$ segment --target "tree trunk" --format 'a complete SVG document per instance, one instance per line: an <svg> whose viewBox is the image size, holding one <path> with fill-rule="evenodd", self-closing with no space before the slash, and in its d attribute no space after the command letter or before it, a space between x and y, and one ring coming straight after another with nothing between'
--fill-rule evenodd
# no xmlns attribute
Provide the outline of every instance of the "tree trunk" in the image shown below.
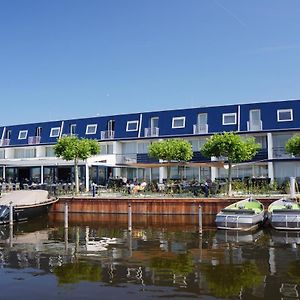
<svg viewBox="0 0 300 300"><path fill-rule="evenodd" d="M74 159L74 171L75 175L74 173L75 179L75 194L78 194L79 192L79 182L78 167L78 163L77 159Z"/></svg>
<svg viewBox="0 0 300 300"><path fill-rule="evenodd" d="M171 171L171 167L169 166L167 166L167 184L169 182L170 178Z"/></svg>
<svg viewBox="0 0 300 300"><path fill-rule="evenodd" d="M229 160L228 165L228 196L232 196L232 164Z"/></svg>

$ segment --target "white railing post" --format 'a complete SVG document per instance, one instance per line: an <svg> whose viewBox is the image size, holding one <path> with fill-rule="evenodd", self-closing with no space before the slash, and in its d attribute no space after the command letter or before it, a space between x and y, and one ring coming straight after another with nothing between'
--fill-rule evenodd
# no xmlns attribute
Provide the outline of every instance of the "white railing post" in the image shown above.
<svg viewBox="0 0 300 300"><path fill-rule="evenodd" d="M296 198L295 183L296 183L295 179L297 178L294 177L290 177L290 197L292 198Z"/></svg>
<svg viewBox="0 0 300 300"><path fill-rule="evenodd" d="M64 228L68 228L68 204L66 201L64 204Z"/></svg>
<svg viewBox="0 0 300 300"><path fill-rule="evenodd" d="M199 234L202 234L202 208L200 204L199 203L198 210L198 230Z"/></svg>
<svg viewBox="0 0 300 300"><path fill-rule="evenodd" d="M9 223L11 227L13 224L13 202L10 202L9 210L10 208L9 215Z"/></svg>
<svg viewBox="0 0 300 300"><path fill-rule="evenodd" d="M128 205L128 231L131 232L132 230L132 208L130 202Z"/></svg>

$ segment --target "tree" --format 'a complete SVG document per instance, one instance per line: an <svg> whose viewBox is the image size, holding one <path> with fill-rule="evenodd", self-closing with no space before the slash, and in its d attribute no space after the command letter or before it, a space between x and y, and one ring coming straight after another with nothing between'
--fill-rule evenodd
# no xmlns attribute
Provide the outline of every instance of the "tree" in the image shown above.
<svg viewBox="0 0 300 300"><path fill-rule="evenodd" d="M296 135L292 137L287 141L285 148L287 152L288 153L295 156L299 156L300 154L300 135Z"/></svg>
<svg viewBox="0 0 300 300"><path fill-rule="evenodd" d="M97 141L88 139L80 138L73 136L67 136L60 138L54 148L55 155L64 159L68 161L74 160L75 186L76 193L80 192L79 191L78 164L78 160L85 160L90 157L99 153L100 151L100 147Z"/></svg>
<svg viewBox="0 0 300 300"><path fill-rule="evenodd" d="M228 161L228 195L231 195L232 185L232 163L239 163L243 161L251 160L255 156L257 152L260 148L260 144L256 143L254 138L250 138L244 139L240 137L240 136L233 132L223 132L225 133L216 134L210 137L203 146L200 150L202 154L206 157L210 157L214 156L218 158L223 157Z"/></svg>
<svg viewBox="0 0 300 300"><path fill-rule="evenodd" d="M79 261L79 262L63 264L62 266L58 266L54 268L54 273L58 278L58 282L61 284L72 284L80 282L80 281L97 282L101 281L102 277L102 270L100 266L86 262Z"/></svg>
<svg viewBox="0 0 300 300"><path fill-rule="evenodd" d="M213 295L219 298L232 298L240 293L242 289L253 288L257 286L262 283L263 277L260 273L257 267L254 263L250 262L245 262L239 265L229 264L221 264L214 266L207 264L202 267L205 275L208 286L211 291Z"/></svg>
<svg viewBox="0 0 300 300"><path fill-rule="evenodd" d="M192 147L189 142L182 139L168 139L166 140L159 141L151 144L148 149L148 153L151 157L169 162L186 162L192 159L193 153ZM167 166L167 180L169 180L170 174L170 166Z"/></svg>

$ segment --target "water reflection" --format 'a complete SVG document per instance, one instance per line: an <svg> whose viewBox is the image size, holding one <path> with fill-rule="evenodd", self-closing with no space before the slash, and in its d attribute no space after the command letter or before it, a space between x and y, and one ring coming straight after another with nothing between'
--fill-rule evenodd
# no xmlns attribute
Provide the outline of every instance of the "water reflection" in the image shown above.
<svg viewBox="0 0 300 300"><path fill-rule="evenodd" d="M70 216L70 228L64 229L63 215L51 215L49 219L40 219L22 224L17 224L12 228L6 226L0 227L0 286L3 298L26 296L27 288L31 300L30 289L34 290L45 299L83 298L98 299L100 294L105 299L120 297L128 299L172 297L185 299L202 297L212 299L229 298L252 299L274 299L289 298L298 299L298 284L300 284L300 271L299 232L280 232L273 230L261 230L251 233L220 231L215 230L211 219L204 219L205 225L203 235L197 233L197 219L192 217L174 218L172 223L168 217L162 219L157 217L147 220L144 216L140 219L134 216L132 233L126 229L127 223L123 216L111 216L112 220L107 215L103 218L88 216L87 220L81 215ZM20 292L9 287L13 286L18 277L18 283L22 288ZM48 285L47 294L43 288ZM65 288L72 285L72 289Z"/></svg>

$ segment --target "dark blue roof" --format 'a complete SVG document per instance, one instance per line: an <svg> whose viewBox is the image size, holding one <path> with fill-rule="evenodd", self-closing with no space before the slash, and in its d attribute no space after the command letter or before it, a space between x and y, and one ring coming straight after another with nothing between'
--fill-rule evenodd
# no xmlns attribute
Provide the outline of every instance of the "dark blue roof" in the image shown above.
<svg viewBox="0 0 300 300"><path fill-rule="evenodd" d="M197 117L199 113L207 113L208 133L213 133L227 131L238 131L238 124L232 125L222 125L222 115L225 113L238 113L240 110L240 132L247 132L247 121L249 121L249 111L253 109L260 109L263 127L262 131L295 130L300 130L300 100L288 100L282 101L253 103L217 106L193 108L147 112L85 118L34 123L0 127L0 136L1 138L4 130L11 130L10 146L20 146L28 144L28 137L35 136L37 127L41 127L41 144L52 144L56 142L57 137L50 137L51 128L62 128L62 134L70 134L70 124L76 124L76 134L80 137L97 139L100 140L101 132L107 130L107 122L112 119L115 120L115 130L114 139L119 140L127 139L144 138L145 128L150 127L150 119L153 117L159 117L158 127L159 127L159 137L172 137L193 135L193 125L197 123ZM281 109L292 109L293 113L293 120L285 122L277 122L277 110ZM185 117L185 128L172 128L172 119L175 117ZM138 125L137 130L131 131L126 131L127 121L137 121ZM97 128L95 134L86 134L86 126L96 124ZM20 130L28 130L27 139L18 139Z"/></svg>

